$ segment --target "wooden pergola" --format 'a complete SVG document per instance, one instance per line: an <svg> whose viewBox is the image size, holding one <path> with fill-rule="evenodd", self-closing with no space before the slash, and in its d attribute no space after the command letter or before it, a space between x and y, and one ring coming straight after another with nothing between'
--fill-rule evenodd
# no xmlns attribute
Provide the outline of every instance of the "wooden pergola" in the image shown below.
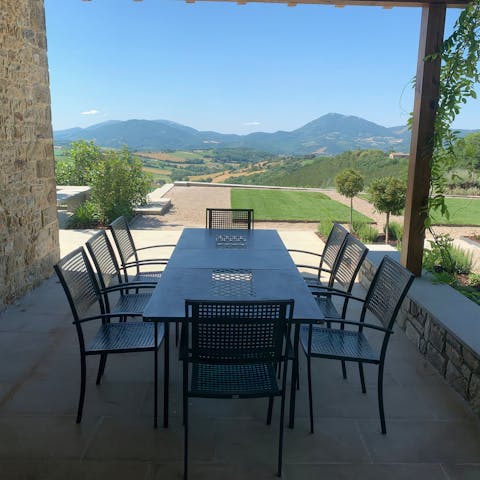
<svg viewBox="0 0 480 480"><path fill-rule="evenodd" d="M402 264L417 276L421 276L422 259L425 235L424 229L425 213L424 208L428 201L431 172L431 162L433 150L432 143L435 117L439 94L439 83L441 64L440 60L425 62L425 57L439 51L443 41L446 11L448 7L464 8L469 2L464 0L438 0L434 2L403 0L390 1L384 0L232 0L186 0L187 4L197 1L230 2L242 5L249 3L275 3L293 7L300 4L332 5L337 7L350 6L379 6L384 8L403 7L422 7L422 12L415 89L412 131L408 172L407 196L405 212L404 237L401 258Z"/></svg>

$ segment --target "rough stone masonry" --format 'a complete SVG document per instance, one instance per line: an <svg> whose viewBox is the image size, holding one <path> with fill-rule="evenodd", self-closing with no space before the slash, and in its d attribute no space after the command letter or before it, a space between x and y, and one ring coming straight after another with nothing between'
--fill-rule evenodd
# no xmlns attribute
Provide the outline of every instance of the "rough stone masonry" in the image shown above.
<svg viewBox="0 0 480 480"><path fill-rule="evenodd" d="M2 0L0 16L0 309L52 274L52 267L59 257L58 228L56 210L55 164L54 160L44 6L43 0Z"/></svg>

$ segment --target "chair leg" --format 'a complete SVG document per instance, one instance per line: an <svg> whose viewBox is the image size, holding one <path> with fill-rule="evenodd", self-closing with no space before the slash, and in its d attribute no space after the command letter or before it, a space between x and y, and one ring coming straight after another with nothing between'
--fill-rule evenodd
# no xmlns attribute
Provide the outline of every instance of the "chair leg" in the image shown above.
<svg viewBox="0 0 480 480"><path fill-rule="evenodd" d="M307 366L308 386L309 404L310 426L310 430L313 435L314 432L313 409L313 397L312 390L311 369L311 357L307 355Z"/></svg>
<svg viewBox="0 0 480 480"><path fill-rule="evenodd" d="M157 342L157 324L155 324L155 338L154 361L154 428L157 428L158 424L158 348L156 348Z"/></svg>
<svg viewBox="0 0 480 480"><path fill-rule="evenodd" d="M378 373L378 399L379 411L381 426L381 430L382 434L386 434L386 426L384 410L383 393L383 364L380 363Z"/></svg>
<svg viewBox="0 0 480 480"><path fill-rule="evenodd" d="M279 440L278 462L277 475L279 477L281 477L282 473L283 445L284 435L284 423L285 405L286 385L287 365L284 361L284 369L283 373L282 390L281 400L280 417Z"/></svg>
<svg viewBox="0 0 480 480"><path fill-rule="evenodd" d="M99 364L96 381L96 385L99 385L103 376L106 364L107 356L106 352L105 354L101 354Z"/></svg>
<svg viewBox="0 0 480 480"><path fill-rule="evenodd" d="M185 391L184 393L183 406L183 412L184 434L184 480L188 480L188 398Z"/></svg>
<svg viewBox="0 0 480 480"><path fill-rule="evenodd" d="M81 422L83 410L85 396L86 382L86 357L82 353L81 358L81 383L79 399L76 422L77 424Z"/></svg>
<svg viewBox="0 0 480 480"><path fill-rule="evenodd" d="M268 406L267 419L266 424L269 425L271 424L272 414L273 409L274 397L272 396L270 397L269 398L269 402Z"/></svg>
<svg viewBox="0 0 480 480"><path fill-rule="evenodd" d="M364 374L363 365L360 361L358 364L361 383L362 393L366 394L366 388Z"/></svg>
<svg viewBox="0 0 480 480"><path fill-rule="evenodd" d="M342 368L342 373L343 379L347 379L346 362L342 360L341 362Z"/></svg>
<svg viewBox="0 0 480 480"><path fill-rule="evenodd" d="M300 379L299 366L299 362L297 362L297 370L296 377L297 383L296 387L299 392L300 389Z"/></svg>

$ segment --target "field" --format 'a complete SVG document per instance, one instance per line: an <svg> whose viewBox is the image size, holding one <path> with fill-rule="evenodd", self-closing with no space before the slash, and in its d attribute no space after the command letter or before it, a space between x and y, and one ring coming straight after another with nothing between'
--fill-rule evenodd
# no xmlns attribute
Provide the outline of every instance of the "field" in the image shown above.
<svg viewBox="0 0 480 480"><path fill-rule="evenodd" d="M480 199L466 198L446 198L446 204L448 208L450 218L441 217L437 212L432 213L433 223L437 225L457 225L480 226Z"/></svg>
<svg viewBox="0 0 480 480"><path fill-rule="evenodd" d="M146 170L153 174L155 179L170 182L180 180L186 180L212 182L222 182L227 180L232 176L240 175L250 175L250 169L245 166L256 165L261 165L267 155L261 152L240 148L236 149L212 149L185 151L147 152L135 152L141 160ZM260 167L252 167L257 169Z"/></svg>
<svg viewBox="0 0 480 480"><path fill-rule="evenodd" d="M315 192L268 190L238 189L231 189L231 202L232 208L253 208L255 212L255 220L285 221L305 221L318 222L324 220L331 220L345 223L349 223L349 207L332 200L324 194ZM354 210L354 219L367 222L372 220Z"/></svg>

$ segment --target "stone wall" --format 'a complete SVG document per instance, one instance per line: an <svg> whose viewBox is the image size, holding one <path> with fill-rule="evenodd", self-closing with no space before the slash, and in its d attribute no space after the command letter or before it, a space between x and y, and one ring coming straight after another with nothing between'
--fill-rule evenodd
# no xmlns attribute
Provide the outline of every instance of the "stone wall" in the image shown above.
<svg viewBox="0 0 480 480"><path fill-rule="evenodd" d="M480 309L469 300L448 286L442 286L442 297L434 292L433 296L454 304L457 311L457 318L450 318L453 316L439 305L438 311L430 311L421 304L421 296L416 295L407 296L403 303L396 322L406 335L416 346L418 350L453 389L457 391L470 405L473 411L480 417L480 353L470 346L471 338L462 338L462 335L454 335L448 325L458 320L458 316L469 316L474 323L480 322ZM376 264L367 258L359 275L362 286L368 288L376 270ZM473 328L465 331L470 335L479 335ZM433 290L439 286L431 285ZM410 291L414 290L415 282ZM467 303L462 307L463 301Z"/></svg>
<svg viewBox="0 0 480 480"><path fill-rule="evenodd" d="M44 7L43 0L2 0L0 15L0 309L51 274L53 265L59 258L58 228L56 211L55 166L54 162Z"/></svg>

